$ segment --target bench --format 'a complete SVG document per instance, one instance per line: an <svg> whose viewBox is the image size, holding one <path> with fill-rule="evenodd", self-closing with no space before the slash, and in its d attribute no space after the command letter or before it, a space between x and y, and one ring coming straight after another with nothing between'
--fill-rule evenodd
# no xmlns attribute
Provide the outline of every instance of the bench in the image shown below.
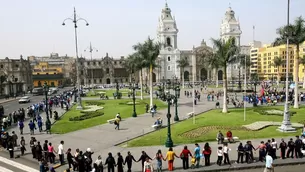
<svg viewBox="0 0 305 172"><path fill-rule="evenodd" d="M233 137L233 141L236 142L240 141L239 140L239 137L235 137L237 136ZM227 137L225 137L224 140L224 142L229 142ZM216 141L218 141L218 138L216 138Z"/></svg>
<svg viewBox="0 0 305 172"><path fill-rule="evenodd" d="M106 121L110 124L113 124L115 120L115 118L113 119L108 120Z"/></svg>

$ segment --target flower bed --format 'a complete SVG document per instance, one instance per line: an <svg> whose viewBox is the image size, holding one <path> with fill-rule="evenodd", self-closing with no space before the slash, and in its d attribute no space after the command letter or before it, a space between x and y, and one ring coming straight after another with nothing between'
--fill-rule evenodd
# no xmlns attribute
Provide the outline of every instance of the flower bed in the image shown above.
<svg viewBox="0 0 305 172"><path fill-rule="evenodd" d="M253 111L258 113L262 115L272 115L283 116L284 112L284 111L277 109L257 109L259 108L253 110ZM292 116L297 113L294 111L289 111L291 117Z"/></svg>
<svg viewBox="0 0 305 172"><path fill-rule="evenodd" d="M104 113L102 112L82 112L84 111L80 112L83 114L79 116L71 117L70 116L69 121L81 121L93 118L104 115Z"/></svg>

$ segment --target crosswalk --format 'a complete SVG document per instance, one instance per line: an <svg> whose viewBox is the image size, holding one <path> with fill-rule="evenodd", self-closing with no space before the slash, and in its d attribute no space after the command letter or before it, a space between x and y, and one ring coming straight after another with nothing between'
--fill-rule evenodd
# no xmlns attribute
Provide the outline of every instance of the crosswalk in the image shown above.
<svg viewBox="0 0 305 172"><path fill-rule="evenodd" d="M38 172L40 171L36 169L39 169L39 165L37 163L37 168L35 169L31 167L25 165L14 161L0 156L0 172Z"/></svg>

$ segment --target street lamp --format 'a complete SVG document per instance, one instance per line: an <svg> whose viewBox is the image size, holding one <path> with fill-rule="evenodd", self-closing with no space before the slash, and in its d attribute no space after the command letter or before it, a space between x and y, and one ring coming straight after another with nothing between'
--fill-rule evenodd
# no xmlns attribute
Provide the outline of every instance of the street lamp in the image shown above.
<svg viewBox="0 0 305 172"><path fill-rule="evenodd" d="M92 59L93 55L92 57L93 51L98 52L98 50L96 48L92 47L91 41L90 44L89 48L86 48L88 49L83 51L87 52L86 51L90 52L91 60L91 64L93 61L93 57ZM89 89L91 89L91 88L93 85L93 70L91 67L91 82L90 83L91 85Z"/></svg>
<svg viewBox="0 0 305 172"><path fill-rule="evenodd" d="M167 130L168 128L167 135L167 139L165 143L165 146L168 147L173 147L173 142L171 136L171 127L170 120L171 116L170 111L171 100L171 96L169 92L171 82L169 81L171 80L167 80L168 91L166 95L166 99L168 104L167 121Z"/></svg>
<svg viewBox="0 0 305 172"><path fill-rule="evenodd" d="M47 119L49 119L48 108L48 96L49 86L48 86L46 81L45 80L43 87L45 94L45 104L46 108L45 106L46 115Z"/></svg>
<svg viewBox="0 0 305 172"><path fill-rule="evenodd" d="M131 82L130 86L133 92L133 112L132 117L137 117L136 108L135 104L136 105L135 99L136 100L135 94L136 84L134 77L132 80L132 84Z"/></svg>
<svg viewBox="0 0 305 172"><path fill-rule="evenodd" d="M180 88L178 84L178 80L177 82L178 79L175 75L173 78L174 80L173 85L173 89L175 92L174 100L175 106L175 112L174 121L177 121L175 122L179 121L178 110L178 99L180 92Z"/></svg>
<svg viewBox="0 0 305 172"><path fill-rule="evenodd" d="M79 110L83 109L81 102L81 96L80 92L81 88L80 78L79 71L79 62L78 51L78 47L77 30L77 23L80 21L84 21L86 24L86 26L89 26L89 23L85 19L77 17L75 7L74 9L74 13L73 18L67 18L63 21L62 25L65 26L65 22L68 20L72 21L74 24L75 43L76 59L76 69L78 92L77 99L78 97L78 102L77 109ZM76 97L76 94L75 95Z"/></svg>

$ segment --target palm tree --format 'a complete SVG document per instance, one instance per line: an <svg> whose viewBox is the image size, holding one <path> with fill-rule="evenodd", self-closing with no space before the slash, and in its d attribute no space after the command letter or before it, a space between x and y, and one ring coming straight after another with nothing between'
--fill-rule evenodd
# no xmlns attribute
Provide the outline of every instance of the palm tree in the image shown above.
<svg viewBox="0 0 305 172"><path fill-rule="evenodd" d="M158 58L160 51L160 45L159 43L155 43L154 40L149 37L148 38L144 43L138 43L138 44L133 46L134 49L141 58L142 59L143 57L142 66L145 68L149 68L149 78L150 84L149 82L150 88L150 105L152 108L153 104L153 80L152 76L153 72L153 69L157 67L156 60Z"/></svg>
<svg viewBox="0 0 305 172"><path fill-rule="evenodd" d="M132 80L133 77L134 79L135 67L136 64L133 62L135 62L134 58L136 57L132 54L130 55L128 55L128 56L125 61L124 60L123 66L129 74L129 82L133 81Z"/></svg>
<svg viewBox="0 0 305 172"><path fill-rule="evenodd" d="M286 63L285 62L281 57L276 57L273 59L273 63L271 65L275 67L276 69L277 67L277 86L279 86L280 80L281 79L280 72L280 66L281 66Z"/></svg>
<svg viewBox="0 0 305 172"><path fill-rule="evenodd" d="M299 60L300 64L304 65L303 66L304 75L303 80L303 88L305 88L305 54L303 57L299 59L300 61Z"/></svg>
<svg viewBox="0 0 305 172"><path fill-rule="evenodd" d="M277 34L280 36L275 40L274 45L278 45L285 44L287 40L288 37L289 39L289 43L295 46L296 47L296 51L294 57L294 67L293 78L296 86L295 87L295 95L294 108L299 108L298 96L298 92L299 88L298 85L299 59L300 46L305 40L305 23L304 19L300 16L301 17L297 17L293 24L284 26L278 29L277 30ZM287 65L286 70L288 70L288 66ZM288 51L287 54L289 53ZM285 59L288 60L290 59Z"/></svg>
<svg viewBox="0 0 305 172"><path fill-rule="evenodd" d="M211 39L216 50L213 55L210 62L211 62L211 66L215 66L223 68L223 90L224 94L223 103L223 108L222 112L225 113L229 112L228 111L227 102L227 68L228 64L235 62L236 62L237 57L236 54L238 51L238 47L236 46L235 39L234 37L230 37L228 41L224 41L221 39Z"/></svg>
<svg viewBox="0 0 305 172"><path fill-rule="evenodd" d="M188 57L185 57L181 58L181 59L177 61L178 65L178 67L182 68L181 69L181 73L180 74L182 81L182 88L184 88L184 71L185 67L189 66L189 62L187 58Z"/></svg>

